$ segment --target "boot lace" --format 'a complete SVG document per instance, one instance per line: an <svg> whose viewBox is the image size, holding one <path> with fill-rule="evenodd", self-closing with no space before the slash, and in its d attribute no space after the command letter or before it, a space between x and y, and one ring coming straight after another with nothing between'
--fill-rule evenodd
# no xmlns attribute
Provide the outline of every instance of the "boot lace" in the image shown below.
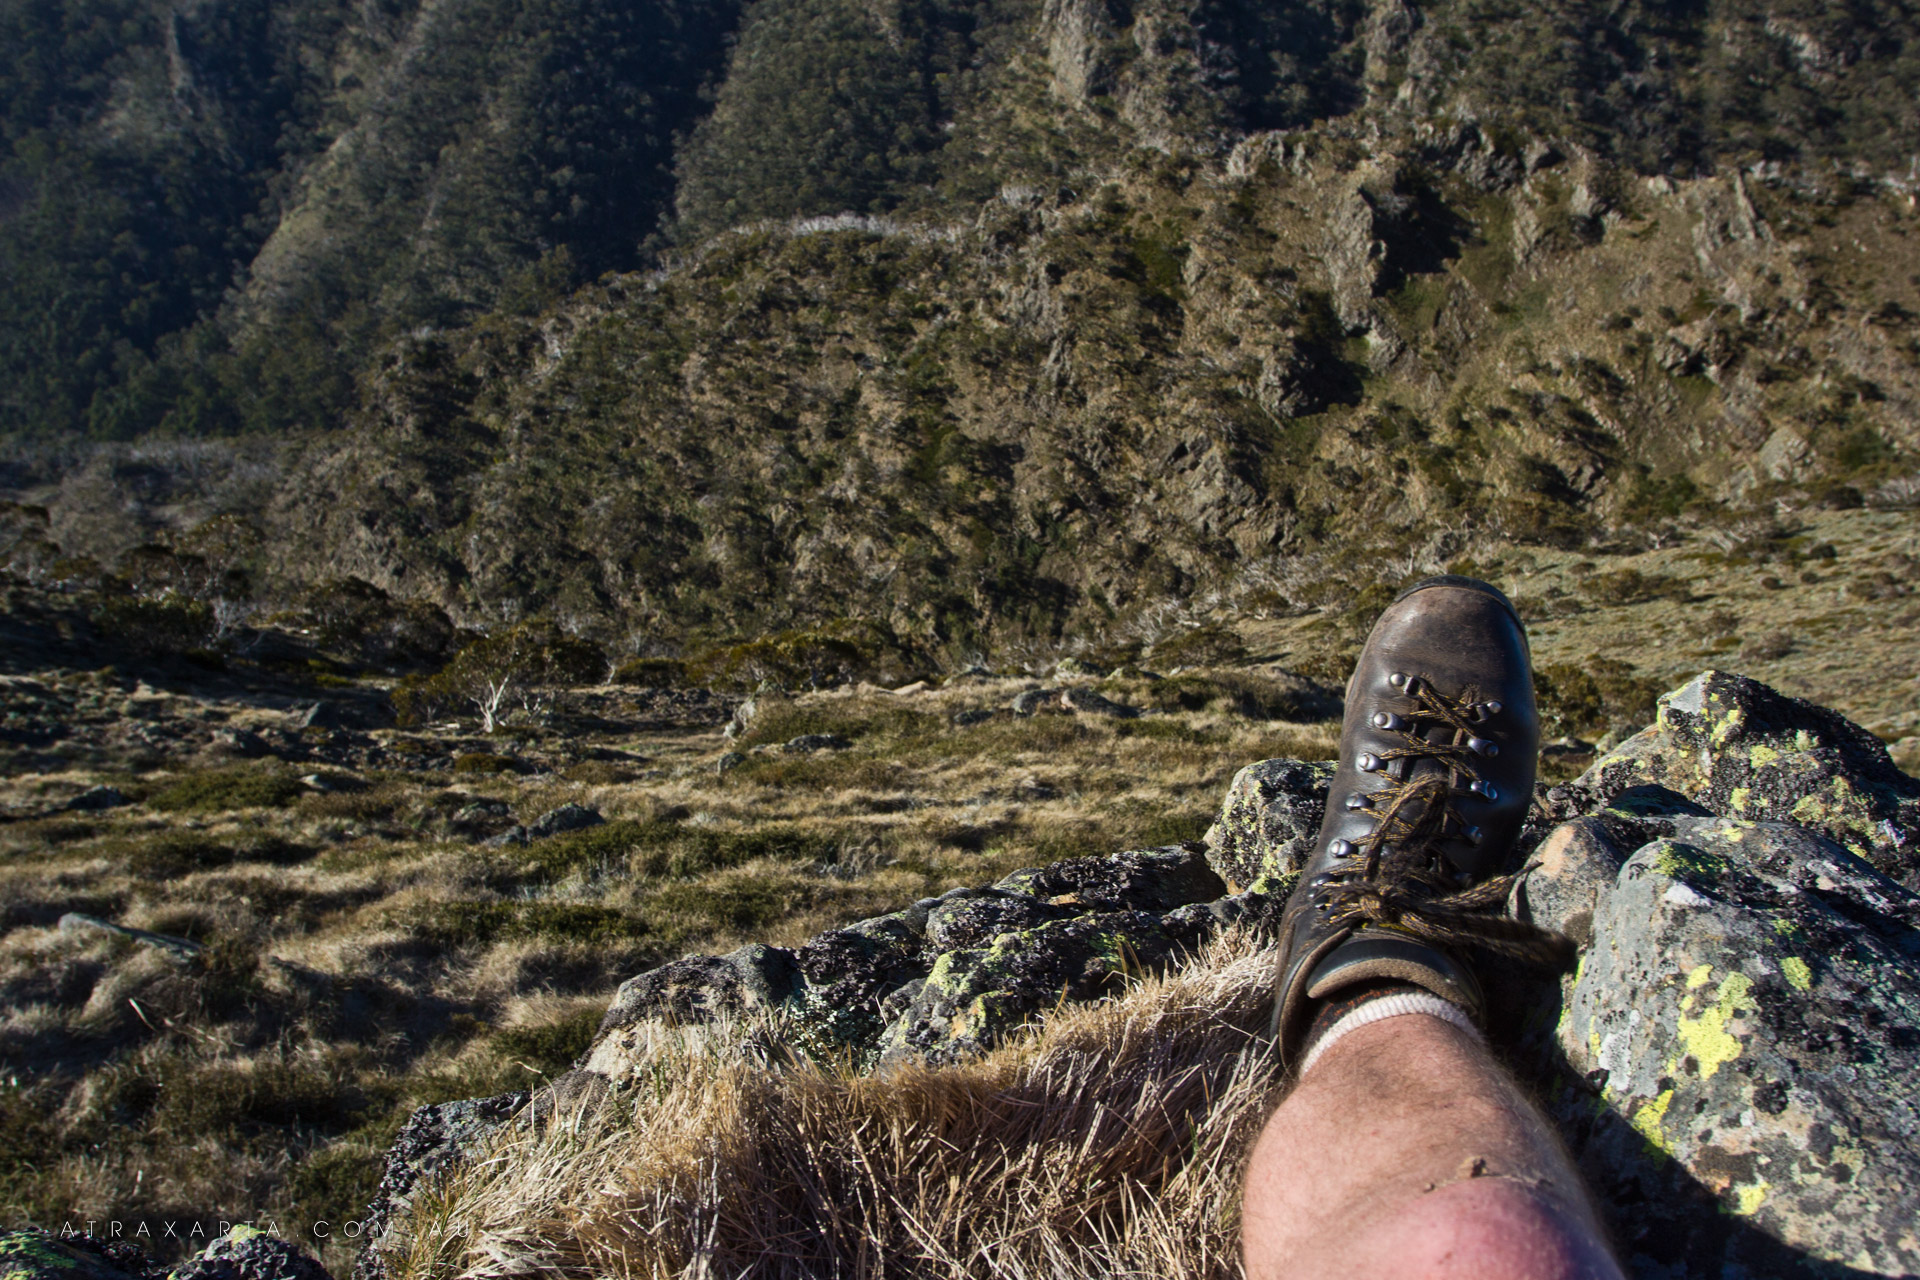
<svg viewBox="0 0 1920 1280"><path fill-rule="evenodd" d="M1479 753L1472 745L1484 730L1482 705L1473 687L1453 699L1421 679L1410 676L1403 691L1414 705L1391 732L1400 744L1376 754L1382 761L1409 761L1387 785L1369 794L1373 830L1355 843L1342 868L1331 873L1321 899L1331 928L1377 925L1444 947L1475 947L1540 968L1563 968L1575 950L1566 936L1499 914L1514 885L1531 867L1462 887L1465 874L1452 870L1440 845L1446 839L1473 838L1475 833L1457 805L1482 778ZM1418 769L1422 760L1436 761L1438 768ZM1451 735L1432 733L1443 726Z"/></svg>

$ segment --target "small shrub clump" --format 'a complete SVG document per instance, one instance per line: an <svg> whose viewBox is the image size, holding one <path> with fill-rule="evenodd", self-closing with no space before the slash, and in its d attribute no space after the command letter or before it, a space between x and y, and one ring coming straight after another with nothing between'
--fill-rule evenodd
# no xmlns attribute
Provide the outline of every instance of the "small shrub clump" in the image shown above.
<svg viewBox="0 0 1920 1280"><path fill-rule="evenodd" d="M1546 731L1560 735L1597 733L1614 726L1644 725L1652 720L1660 687L1656 681L1637 675L1631 665L1616 659L1590 655L1584 662L1547 664L1535 670L1535 690Z"/></svg>
<svg viewBox="0 0 1920 1280"><path fill-rule="evenodd" d="M283 771L257 768L235 768L208 771L192 775L165 787L148 798L147 805L162 812L217 812L251 808L285 808L306 793L306 788L292 775Z"/></svg>

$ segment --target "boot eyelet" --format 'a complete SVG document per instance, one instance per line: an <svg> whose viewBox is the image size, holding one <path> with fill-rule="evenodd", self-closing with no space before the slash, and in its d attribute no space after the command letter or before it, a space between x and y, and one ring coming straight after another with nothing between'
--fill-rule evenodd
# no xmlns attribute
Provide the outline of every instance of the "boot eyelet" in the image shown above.
<svg viewBox="0 0 1920 1280"><path fill-rule="evenodd" d="M1503 704L1496 700L1490 700L1481 704L1482 711L1485 717L1497 716L1503 711Z"/></svg>
<svg viewBox="0 0 1920 1280"><path fill-rule="evenodd" d="M1345 858L1351 856L1354 851L1354 846L1350 841L1343 839L1336 839L1328 844L1328 853L1334 858Z"/></svg>
<svg viewBox="0 0 1920 1280"><path fill-rule="evenodd" d="M1374 728L1386 731L1397 731L1407 727L1407 722L1399 716L1391 712L1383 711L1375 714L1371 719L1371 723Z"/></svg>
<svg viewBox="0 0 1920 1280"><path fill-rule="evenodd" d="M1477 794L1490 803L1499 801L1499 791L1491 782L1481 781L1476 781L1471 784L1470 789L1473 793Z"/></svg>
<svg viewBox="0 0 1920 1280"><path fill-rule="evenodd" d="M1490 758L1498 755L1498 744L1490 740L1476 737L1470 737L1466 745L1474 753Z"/></svg>
<svg viewBox="0 0 1920 1280"><path fill-rule="evenodd" d="M1388 680L1389 684L1396 689L1405 688L1409 682L1409 678L1405 673L1399 672L1394 672L1389 675Z"/></svg>
<svg viewBox="0 0 1920 1280"><path fill-rule="evenodd" d="M1352 793L1346 799L1344 807L1349 811L1362 811L1368 809L1368 801L1366 795L1362 793Z"/></svg>
<svg viewBox="0 0 1920 1280"><path fill-rule="evenodd" d="M1355 765L1362 772L1370 773L1379 771L1383 765L1381 758L1372 752L1363 752L1356 758Z"/></svg>
<svg viewBox="0 0 1920 1280"><path fill-rule="evenodd" d="M1462 837L1471 844L1476 845L1480 844L1484 837L1484 832L1481 828L1474 826L1468 826L1462 832Z"/></svg>

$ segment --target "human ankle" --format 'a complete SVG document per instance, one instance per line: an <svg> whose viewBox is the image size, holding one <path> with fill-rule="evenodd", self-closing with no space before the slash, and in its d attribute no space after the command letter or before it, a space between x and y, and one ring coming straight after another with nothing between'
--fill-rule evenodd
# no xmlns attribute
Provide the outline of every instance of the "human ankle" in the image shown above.
<svg viewBox="0 0 1920 1280"><path fill-rule="evenodd" d="M1299 1075L1304 1076L1337 1042L1366 1026L1398 1017L1425 1016L1449 1023L1476 1041L1483 1039L1469 1011L1419 985L1391 980L1374 980L1347 987L1320 1000L1303 1045Z"/></svg>

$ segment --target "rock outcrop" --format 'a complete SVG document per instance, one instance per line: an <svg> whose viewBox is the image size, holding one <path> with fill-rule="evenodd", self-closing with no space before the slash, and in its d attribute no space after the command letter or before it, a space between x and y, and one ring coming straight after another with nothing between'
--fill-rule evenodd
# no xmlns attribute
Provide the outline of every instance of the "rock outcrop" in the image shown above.
<svg viewBox="0 0 1920 1280"><path fill-rule="evenodd" d="M1880 740L1834 711L1782 695L1751 679L1709 670L1660 700L1656 722L1599 761L1579 782L1592 796L1578 802L1587 806L1647 783L1667 788L1721 816L1752 821L1785 822L1820 833L1912 888L1920 888L1920 783L1897 770Z"/></svg>
<svg viewBox="0 0 1920 1280"><path fill-rule="evenodd" d="M867 1066L919 1057L934 1063L954 1061L991 1048L1062 1000L1093 998L1136 974L1163 969L1222 923L1262 907L1226 898L1226 886L1208 863L1205 845L1193 844L1080 859L1014 872L989 888L962 889L820 935L796 950L751 945L725 956L681 959L623 984L581 1069L617 1084L644 1064L647 1023L704 1024L729 1016L772 1009L784 1016L793 1050L821 1057L844 1057Z"/></svg>
<svg viewBox="0 0 1920 1280"><path fill-rule="evenodd" d="M58 1234L34 1229L0 1231L0 1276L8 1280L331 1280L327 1272L307 1253L287 1241L250 1225L235 1225L207 1245L205 1249L175 1269L159 1263L137 1241L80 1235L69 1229Z"/></svg>
<svg viewBox="0 0 1920 1280"><path fill-rule="evenodd" d="M1512 911L1570 935L1581 949L1577 969L1559 979L1493 974L1494 1033L1560 1124L1580 1167L1608 1208L1633 1273L1650 1276L1912 1274L1920 1265L1920 1108L1907 1084L1920 1069L1920 921L1919 784L1896 769L1877 740L1839 716L1740 677L1709 671L1660 700L1657 720L1568 784L1541 788L1517 855L1528 860ZM1239 772L1205 843L1136 851L1017 872L984 889L964 889L822 935L794 951L762 946L669 964L625 983L582 1065L546 1095L550 1103L605 1096L645 1069L652 1037L665 1028L726 1027L726 1015L772 1010L778 1043L742 1046L770 1064L821 1054L883 1072L899 1062L958 1062L1006 1041L1065 1001L1098 999L1133 975L1171 966L1226 922L1270 928L1319 822L1332 765L1269 759ZM412 1189L429 1169L397 1147L389 1181ZM497 1124L519 1100L476 1103ZM481 1124L455 1145L470 1149L485 1133Z"/></svg>

